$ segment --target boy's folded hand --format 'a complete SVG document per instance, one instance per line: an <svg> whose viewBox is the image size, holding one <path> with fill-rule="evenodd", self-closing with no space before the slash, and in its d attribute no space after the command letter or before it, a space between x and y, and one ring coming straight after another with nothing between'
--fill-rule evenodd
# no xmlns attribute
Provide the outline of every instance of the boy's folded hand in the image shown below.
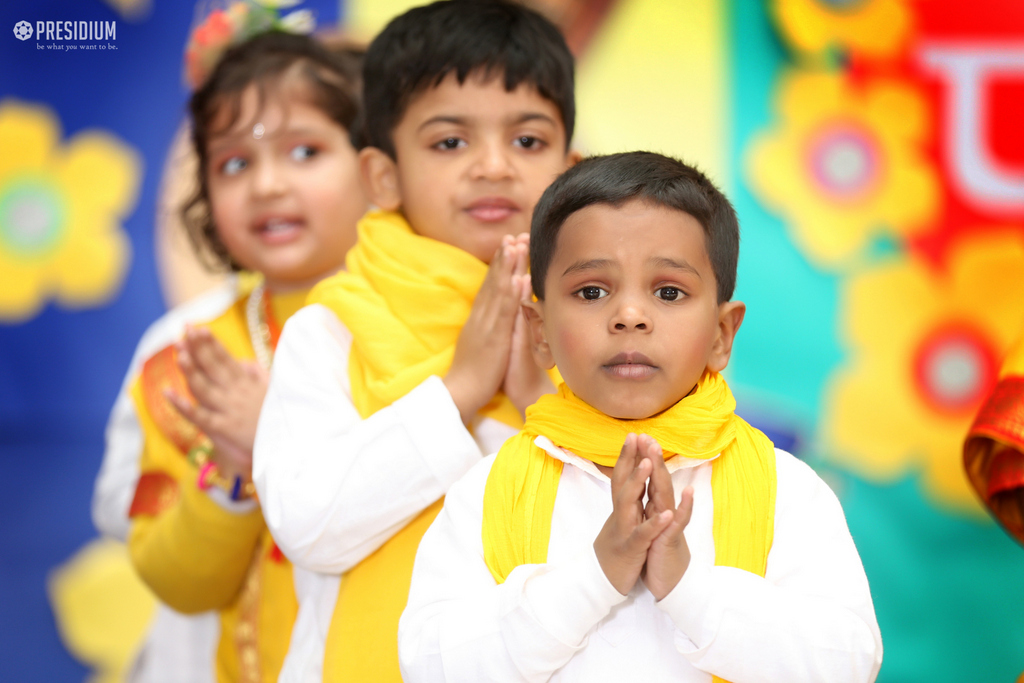
<svg viewBox="0 0 1024 683"><path fill-rule="evenodd" d="M643 572L644 583L658 601L673 590L687 569L690 559L690 552L683 532L690 520L693 504L693 490L690 486L683 490L678 508L675 504L672 482L659 446L655 453L652 449L650 483L648 487L648 503L645 509L645 517L660 519L667 515L670 521L650 544Z"/></svg>
<svg viewBox="0 0 1024 683"><path fill-rule="evenodd" d="M210 438L214 447L212 458L222 474L230 479L237 475L247 481L251 478L252 452L260 410L267 391L269 377L267 372L255 362L242 362L232 357L216 338L206 328L189 328L178 347L178 363L196 403L171 391L166 394L176 409Z"/></svg>
<svg viewBox="0 0 1024 683"><path fill-rule="evenodd" d="M674 518L668 510L646 519L642 500L652 471L652 452L660 458L660 448L653 438L646 435L628 434L611 476L613 510L594 543L595 552L606 577L619 593L627 595L635 585L648 558L648 551L655 538L660 535Z"/></svg>
<svg viewBox="0 0 1024 683"><path fill-rule="evenodd" d="M477 295L468 318L458 338L451 367L443 380L465 424L469 425L476 413L492 399L502 385L509 362L513 326L520 308L520 289L513 281L513 275L524 273L528 262L528 248L519 237L506 236L491 262L486 278Z"/></svg>
<svg viewBox="0 0 1024 683"><path fill-rule="evenodd" d="M546 370L537 365L531 350L530 327L521 307L515 319L512 335L509 362L501 388L524 418L526 409L546 393L554 393L556 388ZM513 276L513 285L520 288L520 302L528 301L532 294L530 274L517 274Z"/></svg>

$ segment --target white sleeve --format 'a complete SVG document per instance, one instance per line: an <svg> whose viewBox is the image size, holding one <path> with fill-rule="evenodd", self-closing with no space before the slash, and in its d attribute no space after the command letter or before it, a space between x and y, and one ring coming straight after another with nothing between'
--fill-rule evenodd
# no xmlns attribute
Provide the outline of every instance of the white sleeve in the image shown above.
<svg viewBox="0 0 1024 683"><path fill-rule="evenodd" d="M483 559L481 532L483 489L493 460L490 456L450 490L443 509L422 540L417 554L408 603L399 625L399 657L404 680L412 682L507 680L546 681L588 643L589 634L614 606L626 600L606 579L590 544L579 555L564 563L523 565L516 567L502 584L497 585Z"/></svg>
<svg viewBox="0 0 1024 683"><path fill-rule="evenodd" d="M319 304L300 309L285 325L275 355L268 392L261 412L254 450L253 475L267 525L282 551L296 564L308 570L334 574L345 572L366 557L437 499L481 457L480 448L468 432L447 389L438 377L430 377L403 398L363 420L352 403L347 364L352 335L332 312Z"/></svg>
<svg viewBox="0 0 1024 683"><path fill-rule="evenodd" d="M136 349L107 423L105 434L106 445L100 471L95 482L92 503L92 516L94 524L101 533L125 541L130 528L128 513L139 477L139 461L142 453L143 436L129 391L143 364L149 357L180 338L187 323L210 320L220 315L234 302L237 292L237 281L229 277L225 282L209 292L168 312L147 328Z"/></svg>
<svg viewBox="0 0 1024 683"><path fill-rule="evenodd" d="M862 683L875 680L882 661L882 643L864 570L838 501L826 484L806 465L784 451L777 451L778 483L774 537L765 578L732 567L691 567L671 593L658 604L676 624L676 648L697 668L732 681L795 683L817 681Z"/></svg>
<svg viewBox="0 0 1024 683"><path fill-rule="evenodd" d="M128 514L139 476L139 461L142 452L143 436L127 386L135 374L129 374L126 384L119 392L105 430L106 447L100 471L95 482L91 508L93 524L103 534L126 542L130 527Z"/></svg>

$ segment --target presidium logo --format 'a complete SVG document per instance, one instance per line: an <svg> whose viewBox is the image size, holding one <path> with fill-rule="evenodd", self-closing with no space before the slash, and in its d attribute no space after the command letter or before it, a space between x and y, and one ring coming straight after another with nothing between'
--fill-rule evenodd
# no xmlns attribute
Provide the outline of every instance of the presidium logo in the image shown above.
<svg viewBox="0 0 1024 683"><path fill-rule="evenodd" d="M116 41L116 21L37 21L34 25L27 21L18 21L14 26L13 33L19 41L26 41L35 36L37 41L48 41L49 44L37 43L37 49L44 49L68 51L79 50L94 50L117 49L115 45L108 41Z"/></svg>
<svg viewBox="0 0 1024 683"><path fill-rule="evenodd" d="M20 40L25 41L32 37L34 32L37 40L80 41L116 40L116 21L35 21L35 28L29 21L19 21L14 26L14 35Z"/></svg>

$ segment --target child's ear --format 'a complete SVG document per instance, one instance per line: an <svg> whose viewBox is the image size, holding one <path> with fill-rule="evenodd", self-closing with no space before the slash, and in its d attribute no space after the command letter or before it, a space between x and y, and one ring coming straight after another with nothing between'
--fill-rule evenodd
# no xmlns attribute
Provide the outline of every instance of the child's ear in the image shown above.
<svg viewBox="0 0 1024 683"><path fill-rule="evenodd" d="M543 309L542 302L530 300L523 301L522 306L523 313L530 329L530 342L532 355L538 366L549 371L555 364L544 330Z"/></svg>
<svg viewBox="0 0 1024 683"><path fill-rule="evenodd" d="M572 147L567 153L566 157L567 163L566 169L572 168L583 159L583 154L578 150Z"/></svg>
<svg viewBox="0 0 1024 683"><path fill-rule="evenodd" d="M396 162L381 149L373 147L367 147L359 151L359 165L363 185L371 204L388 211L394 211L399 209L401 205Z"/></svg>
<svg viewBox="0 0 1024 683"><path fill-rule="evenodd" d="M717 335L713 343L707 367L711 371L720 372L726 368L730 359L734 340L745 316L745 304L738 301L729 301L719 305L718 322L718 328Z"/></svg>

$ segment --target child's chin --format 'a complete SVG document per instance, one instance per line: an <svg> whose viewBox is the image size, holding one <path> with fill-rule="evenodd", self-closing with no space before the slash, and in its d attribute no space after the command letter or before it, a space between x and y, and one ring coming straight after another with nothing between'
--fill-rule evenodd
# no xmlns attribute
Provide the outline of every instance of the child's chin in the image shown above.
<svg viewBox="0 0 1024 683"><path fill-rule="evenodd" d="M624 420L636 420L651 417L662 411L657 407L652 405L649 399L638 397L632 400L610 400L600 401L603 405L593 407L614 418Z"/></svg>
<svg viewBox="0 0 1024 683"><path fill-rule="evenodd" d="M297 263L290 260L286 261L282 259L277 262L269 265L262 271L267 278L275 281L281 284L296 285L307 282L316 278L317 272L307 264L303 263Z"/></svg>
<svg viewBox="0 0 1024 683"><path fill-rule="evenodd" d="M488 228L481 228L463 248L470 253L485 263L489 265L502 243L503 238L507 235L516 236L524 232L513 226L492 226ZM530 231L527 226L525 232Z"/></svg>
<svg viewBox="0 0 1024 683"><path fill-rule="evenodd" d="M603 395L595 398L595 403L590 404L607 415L621 420L636 420L654 417L675 404L678 400L657 396L653 396L650 387L636 387L635 390L620 392L607 392Z"/></svg>
<svg viewBox="0 0 1024 683"><path fill-rule="evenodd" d="M493 243L493 246L488 242L470 247L467 251L474 256L489 266L501 244L500 239Z"/></svg>

